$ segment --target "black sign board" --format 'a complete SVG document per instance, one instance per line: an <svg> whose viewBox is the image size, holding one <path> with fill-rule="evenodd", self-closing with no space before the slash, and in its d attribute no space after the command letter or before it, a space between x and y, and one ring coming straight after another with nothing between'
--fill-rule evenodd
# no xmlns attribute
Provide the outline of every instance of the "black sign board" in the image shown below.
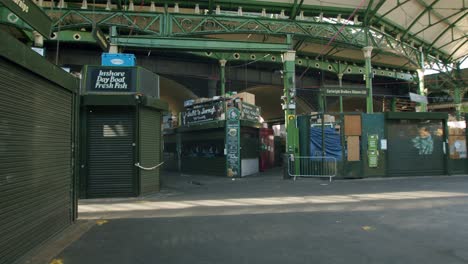
<svg viewBox="0 0 468 264"><path fill-rule="evenodd" d="M239 121L240 115L239 111L235 108L230 108L227 113L226 130L226 151L227 173L227 177L237 177L241 176L240 150L240 123Z"/></svg>
<svg viewBox="0 0 468 264"><path fill-rule="evenodd" d="M358 97L366 97L367 95L367 89L363 87L341 87L335 86L337 87L325 87L321 88L321 91L323 95L328 96L339 96Z"/></svg>
<svg viewBox="0 0 468 264"><path fill-rule="evenodd" d="M87 91L94 92L135 92L136 90L135 68L111 67L88 67L86 76L87 80Z"/></svg>
<svg viewBox="0 0 468 264"><path fill-rule="evenodd" d="M2 4L10 10L21 19L29 25L47 39L50 37L51 30L52 26L52 21L46 13L38 6L34 2L30 0L0 0L0 4Z"/></svg>
<svg viewBox="0 0 468 264"><path fill-rule="evenodd" d="M223 111L222 103L218 101L219 102L211 102L204 104L198 104L194 105L186 110L182 115L182 124L187 125L217 120L220 119L221 115Z"/></svg>
<svg viewBox="0 0 468 264"><path fill-rule="evenodd" d="M95 25L97 24L93 24L92 35L92 36L96 41L96 42L101 48L104 52L105 52L109 51L110 45L110 44L105 35L100 28Z"/></svg>
<svg viewBox="0 0 468 264"><path fill-rule="evenodd" d="M242 102L241 111L241 117L242 119L256 122L259 122L260 118L260 108L254 105L249 104L244 102Z"/></svg>

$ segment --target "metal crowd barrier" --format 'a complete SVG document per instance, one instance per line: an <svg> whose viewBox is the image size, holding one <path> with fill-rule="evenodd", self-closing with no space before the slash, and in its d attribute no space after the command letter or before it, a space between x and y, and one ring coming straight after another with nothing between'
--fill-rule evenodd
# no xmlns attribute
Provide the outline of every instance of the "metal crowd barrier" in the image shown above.
<svg viewBox="0 0 468 264"><path fill-rule="evenodd" d="M306 177L329 178L330 183L333 177L335 177L337 173L337 162L336 158L323 156L296 156L290 155L288 159L288 175L296 180L296 177Z"/></svg>

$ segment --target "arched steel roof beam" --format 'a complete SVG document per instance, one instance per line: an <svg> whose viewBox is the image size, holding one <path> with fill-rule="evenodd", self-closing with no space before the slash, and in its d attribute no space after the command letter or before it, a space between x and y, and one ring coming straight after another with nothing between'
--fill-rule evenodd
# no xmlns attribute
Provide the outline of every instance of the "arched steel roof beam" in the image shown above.
<svg viewBox="0 0 468 264"><path fill-rule="evenodd" d="M298 1L299 0L294 0L294 2L293 6L291 10L290 19L293 20L295 19L298 13L299 13L302 6L304 2L304 0L301 0L299 4Z"/></svg>
<svg viewBox="0 0 468 264"><path fill-rule="evenodd" d="M370 25L373 18L374 18L378 11L383 5L386 1L387 0L380 0L380 1L375 7L372 11L372 13L370 17L369 18L369 23Z"/></svg>
<svg viewBox="0 0 468 264"><path fill-rule="evenodd" d="M465 44L468 42L468 38L464 41L454 49L454 51L450 54L450 58L454 57L453 56L458 50L460 48ZM463 56L467 56L467 54L463 55L462 57L460 57L461 59ZM465 36L464 36L465 38L467 37Z"/></svg>
<svg viewBox="0 0 468 264"><path fill-rule="evenodd" d="M379 17L375 23L376 24L378 24L384 17L392 12L398 8L409 2L411 2L411 0L407 0L403 2L398 4L393 8L389 10L385 13L384 14L379 16Z"/></svg>
<svg viewBox="0 0 468 264"><path fill-rule="evenodd" d="M464 13L464 14L457 19L457 20L452 23L444 30L443 30L441 34L439 34L437 38L433 40L428 49L430 50L440 38L451 29L455 27L456 24L464 18L465 18L468 13Z"/></svg>
<svg viewBox="0 0 468 264"><path fill-rule="evenodd" d="M416 36L422 32L430 28L431 27L443 22L446 22L448 24L451 22L447 20L461 13L466 12L466 8L463 8L459 11L454 13L446 17L441 19L436 22L431 24L424 28L414 33L410 33L411 35Z"/></svg>
<svg viewBox="0 0 468 264"><path fill-rule="evenodd" d="M412 22L406 29L402 34L401 38L402 38L408 34L413 26L417 23L422 16L428 12L430 12L435 4L436 4L441 0L434 0L429 6L425 6L424 12L423 10Z"/></svg>
<svg viewBox="0 0 468 264"><path fill-rule="evenodd" d="M364 20L364 24L367 25L369 25L369 15L371 12L371 8L373 4L373 1L375 0L369 0L369 2L365 12Z"/></svg>
<svg viewBox="0 0 468 264"><path fill-rule="evenodd" d="M438 47L440 49L441 49L449 45L454 43L455 42L459 41L459 40L467 38L466 34L465 36L464 34L463 36L452 40L452 41L447 43L443 45Z"/></svg>

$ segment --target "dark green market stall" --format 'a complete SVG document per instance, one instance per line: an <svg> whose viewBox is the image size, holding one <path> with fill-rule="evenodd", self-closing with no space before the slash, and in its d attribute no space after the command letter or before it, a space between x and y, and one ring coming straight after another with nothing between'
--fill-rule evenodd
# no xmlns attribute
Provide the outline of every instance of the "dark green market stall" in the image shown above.
<svg viewBox="0 0 468 264"><path fill-rule="evenodd" d="M164 157L166 163L164 168L168 171L178 171L184 174L199 174L226 177L241 177L258 173L259 169L260 144L259 135L260 124L258 120L260 113L260 108L242 103L241 110L235 107L230 107L226 112L224 106L226 102L224 98L197 104L186 112L182 113L181 126L165 130L164 135L165 140ZM206 111L214 108L216 111Z"/></svg>
<svg viewBox="0 0 468 264"><path fill-rule="evenodd" d="M0 264L12 264L29 251L72 224L76 217L76 172L77 144L78 96L79 80L49 62L5 32L0 30L0 176L0 248Z"/></svg>
<svg viewBox="0 0 468 264"><path fill-rule="evenodd" d="M159 191L160 181L160 169L156 166L162 163L162 112L167 109L167 104L158 99L159 95L158 76L139 67L114 67L86 66L84 70L82 97L82 113L81 128L82 146L80 186L80 198L118 197L129 197L142 195Z"/></svg>

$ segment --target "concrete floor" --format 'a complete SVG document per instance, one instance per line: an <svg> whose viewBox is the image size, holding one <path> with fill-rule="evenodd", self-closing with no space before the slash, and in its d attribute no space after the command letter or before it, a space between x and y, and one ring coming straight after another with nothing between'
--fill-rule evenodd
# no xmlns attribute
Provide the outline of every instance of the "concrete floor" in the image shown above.
<svg viewBox="0 0 468 264"><path fill-rule="evenodd" d="M314 179L301 179L294 181L282 181L279 170L269 174L236 180L198 176L166 175L163 182L166 186L161 193L144 198L129 199L85 200L80 202L80 218L82 222L95 223L92 227L54 258L55 263L72 264L134 264L143 263L188 264L290 263L425 263L468 263L468 177L427 177L371 180L340 180L332 182Z"/></svg>

